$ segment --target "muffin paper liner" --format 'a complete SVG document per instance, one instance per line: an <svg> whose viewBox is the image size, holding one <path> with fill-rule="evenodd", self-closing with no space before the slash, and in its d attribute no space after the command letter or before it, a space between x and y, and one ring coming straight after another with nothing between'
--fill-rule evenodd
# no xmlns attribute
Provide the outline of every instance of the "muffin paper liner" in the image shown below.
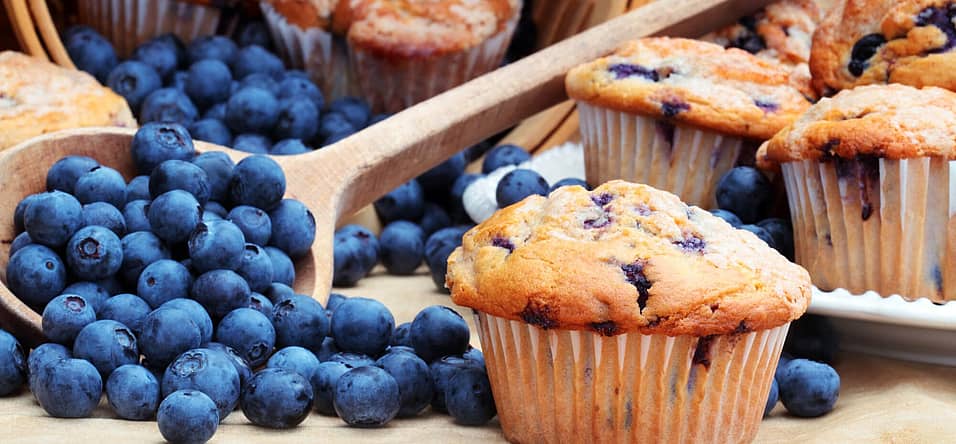
<svg viewBox="0 0 956 444"><path fill-rule="evenodd" d="M794 229L796 261L808 270L815 285L824 290L842 288L854 293L872 290L882 294L899 294L908 299L924 297L934 301L956 300L956 218L956 162L926 157L900 160L870 158L847 160L838 159L825 161L811 160L783 163L782 169L790 205Z"/></svg>
<svg viewBox="0 0 956 444"><path fill-rule="evenodd" d="M290 23L268 3L261 1L260 6L280 55L292 67L305 70L322 91L328 102L339 98L357 94L357 89L353 83L348 52L348 47L343 38L320 28L303 29Z"/></svg>
<svg viewBox="0 0 956 444"><path fill-rule="evenodd" d="M747 333L706 337L627 334L607 337L587 331L545 330L525 323L476 312L476 321L501 424L506 438L517 443L613 442L722 443L752 441L761 421L776 366L790 323L773 329Z"/></svg>
<svg viewBox="0 0 956 444"><path fill-rule="evenodd" d="M578 101L583 143L585 147L585 160L587 181L595 186L616 179L645 184L676 194L686 203L704 208L715 208L715 187L721 176L736 165L743 151L744 139L686 126L673 124L652 118L594 106Z"/></svg>
<svg viewBox="0 0 956 444"><path fill-rule="evenodd" d="M79 0L78 5L78 14L81 23L87 24L94 28L112 43L121 59L128 57L138 45L152 38L165 33L173 33L187 43L196 37L215 34L220 22L221 9L175 0Z"/></svg>
<svg viewBox="0 0 956 444"><path fill-rule="evenodd" d="M355 48L351 48L352 67L362 94L376 112L395 113L498 68L503 60L520 16L520 7L502 31L474 47L466 50L428 58L413 58L383 57Z"/></svg>

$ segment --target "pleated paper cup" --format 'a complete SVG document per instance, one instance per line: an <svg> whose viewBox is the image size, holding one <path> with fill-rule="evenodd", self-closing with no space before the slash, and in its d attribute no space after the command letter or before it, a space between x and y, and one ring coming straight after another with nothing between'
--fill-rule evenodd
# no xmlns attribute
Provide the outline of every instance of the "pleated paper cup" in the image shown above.
<svg viewBox="0 0 956 444"><path fill-rule="evenodd" d="M578 101L582 139L585 149L585 161L587 181L595 185L614 180L622 180L649 185L678 195L686 203L704 208L716 208L715 194L716 186L722 175L735 166L742 157L753 156L754 151L744 139L690 126L676 125L653 118L595 106Z"/></svg>
<svg viewBox="0 0 956 444"><path fill-rule="evenodd" d="M90 25L110 41L121 58L128 57L138 45L156 36L167 33L173 33L187 43L196 37L215 34L220 23L221 8L201 5L186 1L168 0L79 0L78 5L78 14L81 23Z"/></svg>
<svg viewBox="0 0 956 444"><path fill-rule="evenodd" d="M375 112L395 113L498 68L506 53L520 16L520 7L514 16L506 25L503 30L480 44L467 50L426 58L404 58L378 54L355 47L350 48L352 65L361 93Z"/></svg>
<svg viewBox="0 0 956 444"><path fill-rule="evenodd" d="M773 329L746 333L707 337L625 334L609 337L586 331L546 330L524 323L477 312L476 320L501 425L508 441L520 443L736 443L752 441L760 424L776 366L790 323Z"/></svg>
<svg viewBox="0 0 956 444"><path fill-rule="evenodd" d="M322 91L328 102L342 97L355 95L358 91L351 74L347 43L344 38L320 28L310 28L304 29L287 21L285 17L277 11L269 3L261 2L260 7L279 53L291 67L304 70Z"/></svg>
<svg viewBox="0 0 956 444"><path fill-rule="evenodd" d="M824 290L843 288L855 293L871 290L885 295L899 294L908 299L925 298L935 301L956 300L956 219L951 218L956 212L956 163L945 159L926 157L900 160L869 158L847 160L839 159L825 161L811 160L783 163L782 169L790 205L795 237L796 261L807 269L815 285Z"/></svg>

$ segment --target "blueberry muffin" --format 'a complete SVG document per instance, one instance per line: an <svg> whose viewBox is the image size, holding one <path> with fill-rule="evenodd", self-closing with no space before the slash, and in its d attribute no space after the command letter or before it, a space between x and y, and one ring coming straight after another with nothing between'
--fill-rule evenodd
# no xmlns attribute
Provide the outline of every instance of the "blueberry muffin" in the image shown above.
<svg viewBox="0 0 956 444"><path fill-rule="evenodd" d="M778 61L791 69L794 81L809 86L810 76L808 64L810 56L811 42L814 31L823 18L821 7L816 0L784 0L771 4L753 15L742 18L735 24L704 36L700 40L712 42L722 46L739 48L763 58Z"/></svg>
<svg viewBox="0 0 956 444"><path fill-rule="evenodd" d="M675 193L689 203L709 208L714 206L714 191L719 178L735 165L752 161L757 144L771 137L810 106L808 88L793 80L789 69L779 63L761 58L736 48L726 49L716 44L688 39L646 38L628 43L612 55L572 69L565 80L568 93L578 104L588 183L598 184L616 179L643 183Z"/></svg>
<svg viewBox="0 0 956 444"><path fill-rule="evenodd" d="M751 233L738 230L704 210L683 204L675 195L643 185L614 180L589 192L579 186L562 187L547 197L533 196L502 210L465 234L462 245L449 257L446 283L456 304L473 308L502 427L508 441L525 443L590 442L750 442L756 433L789 323L806 312L812 288L806 271L785 259Z"/></svg>
<svg viewBox="0 0 956 444"><path fill-rule="evenodd" d="M94 126L118 126L136 128L136 122L125 100L97 82L92 76L84 72L63 68L49 62L12 51L0 52L0 149L5 149L33 137L63 129Z"/></svg>
<svg viewBox="0 0 956 444"><path fill-rule="evenodd" d="M872 289L884 296L899 294L910 299L924 297L936 301L956 300L956 239L951 215L956 211L956 173L952 161L956 156L956 93L936 87L916 88L899 84L863 86L843 91L814 105L801 117L762 146L758 155L764 161L779 163L784 176L793 221L797 262L807 268L817 286L824 290L844 288L856 294Z"/></svg>
<svg viewBox="0 0 956 444"><path fill-rule="evenodd" d="M956 91L956 55L951 51L956 45L956 27L953 20L956 16L956 5L948 1L846 0L837 4L814 35L810 63L814 86L822 95L831 95L838 91L860 85L873 84L901 83L917 87L936 86Z"/></svg>

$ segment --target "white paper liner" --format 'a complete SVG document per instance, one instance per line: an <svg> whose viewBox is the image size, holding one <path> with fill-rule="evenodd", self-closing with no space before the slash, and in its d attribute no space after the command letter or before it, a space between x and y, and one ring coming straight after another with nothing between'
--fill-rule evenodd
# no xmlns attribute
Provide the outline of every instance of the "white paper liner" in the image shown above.
<svg viewBox="0 0 956 444"><path fill-rule="evenodd" d="M717 183L723 174L735 166L741 153L744 142L741 138L723 135L716 132L680 125L674 126L653 118L622 112L578 102L582 139L585 149L585 160L588 182L597 185L617 179L644 184L676 194L686 203L704 208L716 207L715 192Z"/></svg>
<svg viewBox="0 0 956 444"><path fill-rule="evenodd" d="M173 33L187 43L196 37L215 34L220 21L221 12L220 8L173 0L80 0L77 5L80 22L93 27L113 44L119 57L127 58L138 45L152 38L165 33Z"/></svg>
<svg viewBox="0 0 956 444"><path fill-rule="evenodd" d="M280 55L291 67L305 70L322 91L328 102L342 97L356 95L358 90L352 78L347 45L342 37L336 36L326 30L318 28L303 29L290 23L268 3L260 1L260 7Z"/></svg>
<svg viewBox="0 0 956 444"><path fill-rule="evenodd" d="M643 335L635 333L606 337L587 331L543 330L525 323L476 312L476 322L503 431L509 442L528 443L612 442L619 443L703 443L750 442L754 437L761 420L775 369L790 324L764 331L714 337L705 351L709 366L694 362L695 351L700 340L690 336Z"/></svg>
<svg viewBox="0 0 956 444"><path fill-rule="evenodd" d="M956 219L951 219L956 212L956 162L926 157L900 160L873 159L867 168L860 160L842 161L840 168L835 161L810 160L784 163L782 169L790 205L794 229L796 261L808 270L814 283L822 288L843 288L855 293L871 290L884 294L900 294L910 299L925 297L935 301L954 300L956 295Z"/></svg>
<svg viewBox="0 0 956 444"><path fill-rule="evenodd" d="M359 48L351 48L352 67L362 94L375 112L395 113L498 68L503 60L520 16L520 8L517 8L514 16L500 32L474 47L463 51L427 58L400 59L396 57L381 57L371 52L364 51Z"/></svg>
<svg viewBox="0 0 956 444"><path fill-rule="evenodd" d="M584 173L583 150L580 144L569 142L540 153L528 161L516 166L508 166L500 168L477 180L467 187L462 196L462 202L466 212L473 221L480 223L489 218L498 210L496 195L497 184L505 175L515 169L530 169L540 174L549 184L553 184L562 179L569 178L585 179Z"/></svg>

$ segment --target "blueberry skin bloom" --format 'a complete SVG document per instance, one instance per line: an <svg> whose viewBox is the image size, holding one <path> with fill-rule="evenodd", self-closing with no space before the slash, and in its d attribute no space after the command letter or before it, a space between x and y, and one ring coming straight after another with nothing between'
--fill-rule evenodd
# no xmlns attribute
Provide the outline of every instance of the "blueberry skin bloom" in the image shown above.
<svg viewBox="0 0 956 444"><path fill-rule="evenodd" d="M273 283L279 283L291 287L295 281L295 269L292 261L283 251L273 247L264 247L265 251L272 261L273 277ZM275 303L280 302L273 299L272 302Z"/></svg>
<svg viewBox="0 0 956 444"><path fill-rule="evenodd" d="M201 335L201 342L204 343L212 340L213 332L213 324L211 318L203 306L194 300L183 298L176 298L163 303L159 308L173 308L181 310L187 313L189 317L199 328Z"/></svg>
<svg viewBox="0 0 956 444"><path fill-rule="evenodd" d="M289 346L301 346L315 352L319 350L325 337L330 333L330 321L320 303L308 296L296 295L275 304L273 314L273 322L276 332L276 346L283 348Z"/></svg>
<svg viewBox="0 0 956 444"><path fill-rule="evenodd" d="M182 390L170 394L160 404L157 414L157 424L164 439L173 444L186 444L205 443L215 434L220 420L216 406L212 399L200 391L192 390Z"/></svg>
<svg viewBox="0 0 956 444"><path fill-rule="evenodd" d="M313 406L314 396L311 384L307 378L297 373L275 368L267 368L257 373L243 390L241 400L241 407L244 414L252 423L260 426L278 429L283 429L295 427L306 419Z"/></svg>
<svg viewBox="0 0 956 444"><path fill-rule="evenodd" d="M211 201L224 203L227 198L235 164L225 153L219 152L207 152L199 155L192 159L192 163L198 166L204 170L207 176Z"/></svg>
<svg viewBox="0 0 956 444"><path fill-rule="evenodd" d="M433 281L439 290L448 293L448 289L444 287L447 270L447 260L450 255L462 242L462 238L468 227L459 226L441 229L430 235L425 244L425 259L431 273Z"/></svg>
<svg viewBox="0 0 956 444"><path fill-rule="evenodd" d="M239 134L233 139L232 148L240 151L256 154L268 154L271 148L271 140L267 137L260 134L252 133L246 133L242 134Z"/></svg>
<svg viewBox="0 0 956 444"><path fill-rule="evenodd" d="M149 176L145 175L139 175L130 180L127 184L127 203L136 200L151 200L151 196L149 193Z"/></svg>
<svg viewBox="0 0 956 444"><path fill-rule="evenodd" d="M188 269L180 263L169 259L161 259L147 266L140 275L137 285L137 294L154 309L173 299L182 298L187 298L194 279Z"/></svg>
<svg viewBox="0 0 956 444"><path fill-rule="evenodd" d="M273 264L272 260L266 251L257 245L253 244L246 244L242 253L240 264L236 271L240 276L244 278L249 286L251 291L256 292L263 292L268 290L273 281ZM268 316L271 316L271 305Z"/></svg>
<svg viewBox="0 0 956 444"><path fill-rule="evenodd" d="M53 248L62 247L82 225L82 207L79 201L73 196L61 191L53 191L38 195L24 211L24 225L33 242Z"/></svg>
<svg viewBox="0 0 956 444"><path fill-rule="evenodd" d="M779 397L779 385L775 377L772 381L771 387L765 407L764 414L765 417L768 416L778 403Z"/></svg>
<svg viewBox="0 0 956 444"><path fill-rule="evenodd" d="M496 189L496 200L499 208L504 208L519 202L532 195L548 196L550 188L546 180L540 175L532 170L524 169L516 169L506 174L499 182Z"/></svg>
<svg viewBox="0 0 956 444"><path fill-rule="evenodd" d="M352 297L341 303L333 313L331 323L331 334L335 339L340 350L365 354L371 356L379 356L388 345L396 323L391 313L385 305L378 301L366 298Z"/></svg>
<svg viewBox="0 0 956 444"><path fill-rule="evenodd" d="M218 60L228 65L234 62L238 52L238 48L235 42L230 38L223 36L201 36L192 40L187 48L187 57L190 62L194 64L201 60Z"/></svg>
<svg viewBox="0 0 956 444"><path fill-rule="evenodd" d="M373 203L374 207L380 220L386 224L398 220L407 220L412 221L419 220L422 216L424 212L424 192L420 184L415 180L411 180L401 185Z"/></svg>
<svg viewBox="0 0 956 444"><path fill-rule="evenodd" d="M189 73L186 81L185 92L199 108L204 109L217 103L225 101L229 98L232 75L227 65L220 60L202 60L192 64L189 69Z"/></svg>
<svg viewBox="0 0 956 444"><path fill-rule="evenodd" d="M47 305L49 301L59 295L66 286L66 266L55 252L49 248L41 245L32 244L23 247L12 255L6 269L7 285L11 292L28 305L36 309Z"/></svg>
<svg viewBox="0 0 956 444"><path fill-rule="evenodd" d="M281 60L275 55L258 44L243 45L241 41L239 45L241 48L232 67L236 79L241 79L253 73L262 73L267 74L275 78L279 77L284 72L284 66Z"/></svg>
<svg viewBox="0 0 956 444"><path fill-rule="evenodd" d="M352 366L339 362L327 361L321 363L316 367L311 380L315 395L315 399L314 404L316 409L320 414L332 416L337 414L334 407L334 396L336 384L341 376L353 368Z"/></svg>
<svg viewBox="0 0 956 444"><path fill-rule="evenodd" d="M118 417L129 420L150 420L155 414L160 401L160 385L155 375L144 367L137 365L128 364L116 368L107 379L105 388L110 406Z"/></svg>
<svg viewBox="0 0 956 444"><path fill-rule="evenodd" d="M763 173L753 167L736 167L725 173L718 183L715 191L717 204L719 208L733 213L739 217L743 223L749 224L757 222L761 218L761 214L766 208L772 197L772 192L770 182Z"/></svg>
<svg viewBox="0 0 956 444"><path fill-rule="evenodd" d="M159 164L150 175L149 184L150 195L155 199L162 194L174 190L184 190L193 196L201 205L205 205L209 200L210 196L209 181L207 174L202 168L192 163L179 160L168 160Z"/></svg>
<svg viewBox="0 0 956 444"><path fill-rule="evenodd" d="M467 368L459 371L451 378L445 390L445 401L447 410L458 424L469 426L481 426L490 421L497 413L489 380L485 370L478 368Z"/></svg>
<svg viewBox="0 0 956 444"><path fill-rule="evenodd" d="M412 352L398 351L394 352L390 351L376 361L375 365L387 371L396 381L398 385L401 405L397 417L409 417L416 416L429 405L433 397L433 386L428 365Z"/></svg>
<svg viewBox="0 0 956 444"><path fill-rule="evenodd" d="M226 123L234 131L238 133L251 133L268 134L275 125L279 116L279 103L273 94L265 89L253 86L249 86L241 89L230 97L226 106Z"/></svg>
<svg viewBox="0 0 956 444"><path fill-rule="evenodd" d="M275 140L291 139L310 140L317 134L318 128L316 124L319 120L319 111L311 100L305 97L294 97L284 99L279 102L279 108L277 120L272 134Z"/></svg>
<svg viewBox="0 0 956 444"><path fill-rule="evenodd" d="M126 233L126 224L124 216L117 207L105 202L95 202L82 206L83 226L99 225L107 228L114 232L117 236L124 236Z"/></svg>
<svg viewBox="0 0 956 444"><path fill-rule="evenodd" d="M398 413L400 409L400 400L398 384L393 377L384 370L377 367L367 366L350 370L338 378L336 385L333 399L335 411L348 425L356 427L381 427L391 421Z"/></svg>
<svg viewBox="0 0 956 444"><path fill-rule="evenodd" d="M155 122L176 124L187 126L193 122L198 118L198 111L187 95L178 89L170 87L159 89L150 94L143 103L139 116L140 122Z"/></svg>
<svg viewBox="0 0 956 444"><path fill-rule="evenodd" d="M488 174L503 166L518 165L531 159L530 154L524 149L516 145L512 145L508 144L497 147L488 152L485 157L482 164L482 174Z"/></svg>
<svg viewBox="0 0 956 444"><path fill-rule="evenodd" d="M109 292L102 286L94 282L86 281L78 281L66 287L62 292L64 294L73 294L78 295L84 298L98 316L100 310L110 298Z"/></svg>
<svg viewBox="0 0 956 444"><path fill-rule="evenodd" d="M310 351L304 348L296 346L290 346L277 351L267 360L266 368L277 368L296 373L303 376L312 381L320 362L316 356Z"/></svg>
<svg viewBox="0 0 956 444"><path fill-rule="evenodd" d="M275 345L275 330L269 318L258 311L250 308L239 308L226 315L220 322L216 331L216 341L233 348L248 362L251 367L259 367L267 361Z"/></svg>
<svg viewBox="0 0 956 444"><path fill-rule="evenodd" d="M316 227L314 217L307 207L298 200L290 199L284 199L269 213L272 229L270 241L272 245L284 251L293 259L299 258L308 254L314 241Z"/></svg>
<svg viewBox="0 0 956 444"><path fill-rule="evenodd" d="M138 296L131 294L119 294L107 299L97 313L99 319L110 320L114 320L129 327L136 336L140 333L145 318L151 310L149 304Z"/></svg>
<svg viewBox="0 0 956 444"><path fill-rule="evenodd" d="M162 307L150 313L144 321L142 331L138 339L140 350L151 366L157 368L163 368L180 354L187 350L198 347L202 339L200 328L193 321L188 313L177 308Z"/></svg>
<svg viewBox="0 0 956 444"><path fill-rule="evenodd" d="M122 212L127 233L132 233L144 231L151 231L151 226L148 217L148 211L151 201L149 200L134 200L127 203L123 208Z"/></svg>
<svg viewBox="0 0 956 444"><path fill-rule="evenodd" d="M65 418L78 418L89 417L99 402L102 394L102 379L99 373L91 363L81 359L64 359L42 367L35 381L34 394L42 408L52 417Z"/></svg>
<svg viewBox="0 0 956 444"><path fill-rule="evenodd" d="M431 402L433 409L442 412L447 412L447 408L445 396L452 377L456 375L461 370L469 368L481 368L480 364L472 360L466 359L460 356L450 355L442 358L431 363L429 367L430 375L434 385L434 396Z"/></svg>
<svg viewBox="0 0 956 444"><path fill-rule="evenodd" d="M135 133L131 147L132 158L140 175L149 175L156 166L166 160L190 160L195 154L193 142L186 128L178 124L156 123L146 123Z"/></svg>
<svg viewBox="0 0 956 444"><path fill-rule="evenodd" d="M426 202L424 212L422 218L418 221L418 225L424 231L423 239L440 229L451 226L452 222L450 216L441 206L431 202Z"/></svg>
<svg viewBox="0 0 956 444"><path fill-rule="evenodd" d="M333 252L333 285L338 286L353 286L373 269L379 258L380 245L377 238L369 231L363 227L356 225L348 225L338 230L334 235Z"/></svg>
<svg viewBox="0 0 956 444"><path fill-rule="evenodd" d="M311 101L316 110L322 110L324 107L324 98L320 89L312 82L307 77L303 78L291 76L287 73L286 77L279 83L278 87L279 91L277 95L279 99L285 99L297 97L305 98Z"/></svg>
<svg viewBox="0 0 956 444"><path fill-rule="evenodd" d="M110 320L100 320L87 325L79 332L74 343L73 352L74 357L87 360L95 366L102 376L106 378L118 367L129 364L137 364L140 357L136 339L132 331L124 325L118 322Z"/></svg>
<svg viewBox="0 0 956 444"><path fill-rule="evenodd" d="M424 258L425 233L419 225L406 221L396 221L385 227L380 236L380 245L382 262L388 272L397 275L411 275L420 266Z"/></svg>
<svg viewBox="0 0 956 444"><path fill-rule="evenodd" d="M134 60L130 60L121 63L111 70L107 80L107 86L126 100L132 110L139 110L146 97L154 91L162 87L162 80L154 68L142 62Z"/></svg>
<svg viewBox="0 0 956 444"><path fill-rule="evenodd" d="M53 191L57 190L72 194L74 191L75 185L79 177L99 165L97 161L89 157L83 156L65 156L54 163L47 172L46 181L46 187L47 191Z"/></svg>
<svg viewBox="0 0 956 444"><path fill-rule="evenodd" d="M158 237L169 243L178 243L186 240L201 221L202 210L197 200L188 192L181 190L174 190L165 193L156 198L149 206L148 215L152 230Z"/></svg>
<svg viewBox="0 0 956 444"><path fill-rule="evenodd" d="M834 369L826 364L803 359L796 359L788 362L779 381L779 390L780 400L791 414L801 417L818 417L830 412L833 408L839 396L840 378Z"/></svg>
<svg viewBox="0 0 956 444"><path fill-rule="evenodd" d="M44 334L48 340L65 345L71 346L79 332L87 325L96 320L96 314L84 298L76 295L62 295L52 299L43 311L41 325Z"/></svg>
<svg viewBox="0 0 956 444"><path fill-rule="evenodd" d="M204 118L189 125L189 131L195 140L204 141L223 146L228 146L232 145L233 136L231 132L223 122L217 119L208 118Z"/></svg>
<svg viewBox="0 0 956 444"><path fill-rule="evenodd" d="M167 367L162 380L162 392L165 397L175 391L187 389L197 390L209 396L217 406L220 420L224 420L235 408L238 404L240 393L240 380L239 375L232 362L219 352L206 349L197 348L186 351L180 355Z"/></svg>
<svg viewBox="0 0 956 444"><path fill-rule="evenodd" d="M248 205L268 211L276 207L281 201L286 189L286 178L280 166L273 159L260 155L254 155L243 159L236 165L230 185L231 198L238 205Z"/></svg>
<svg viewBox="0 0 956 444"><path fill-rule="evenodd" d="M77 68L92 74L100 83L105 83L110 72L118 63L116 52L112 45L102 36L92 29L87 27L73 27L66 35L65 46L70 58L75 64Z"/></svg>
<svg viewBox="0 0 956 444"><path fill-rule="evenodd" d="M36 347L29 355L27 359L27 375L29 388L34 391L36 397L35 388L37 386L36 381L41 372L42 368L60 361L64 359L69 359L73 357L70 349L60 344L49 342Z"/></svg>
<svg viewBox="0 0 956 444"><path fill-rule="evenodd" d="M256 292L252 292L250 296L250 303L248 308L251 308L260 312L264 314L267 318L271 320L272 315L274 307L272 303L268 298L261 294Z"/></svg>
<svg viewBox="0 0 956 444"><path fill-rule="evenodd" d="M198 276L191 290L192 299L202 304L213 318L222 318L233 310L249 306L248 305L251 292L245 280L235 272L228 270L214 270Z"/></svg>
<svg viewBox="0 0 956 444"><path fill-rule="evenodd" d="M199 223L189 238L188 243L189 256L192 261L192 267L199 273L218 269L235 270L240 266L245 245L245 238L241 230L231 222L223 220L217 220Z"/></svg>
<svg viewBox="0 0 956 444"><path fill-rule="evenodd" d="M467 324L460 314L448 307L435 305L426 308L417 314L411 326L411 341L416 352L420 356L428 363L447 355L457 355L465 352L468 346L470 335L469 329Z"/></svg>
<svg viewBox="0 0 956 444"><path fill-rule="evenodd" d="M223 344L216 342L206 342L200 348L220 354L232 363L238 374L240 379L240 384L243 388L247 382L252 378L253 372L247 362L232 348Z"/></svg>
<svg viewBox="0 0 956 444"><path fill-rule="evenodd" d="M121 240L123 251L123 263L121 269L120 274L124 281L129 285L136 285L139 277L143 270L149 265L159 260L170 258L170 253L160 239L150 231L141 231L128 234Z"/></svg>
<svg viewBox="0 0 956 444"><path fill-rule="evenodd" d="M27 359L19 342L9 333L4 330L0 329L0 397L14 393L20 389L26 381L27 377Z"/></svg>
<svg viewBox="0 0 956 444"><path fill-rule="evenodd" d="M66 260L72 273L81 278L91 280L98 280L107 278L117 273L123 262L123 250L120 238L110 230L101 226L88 226L77 231L68 243L66 253Z"/></svg>

